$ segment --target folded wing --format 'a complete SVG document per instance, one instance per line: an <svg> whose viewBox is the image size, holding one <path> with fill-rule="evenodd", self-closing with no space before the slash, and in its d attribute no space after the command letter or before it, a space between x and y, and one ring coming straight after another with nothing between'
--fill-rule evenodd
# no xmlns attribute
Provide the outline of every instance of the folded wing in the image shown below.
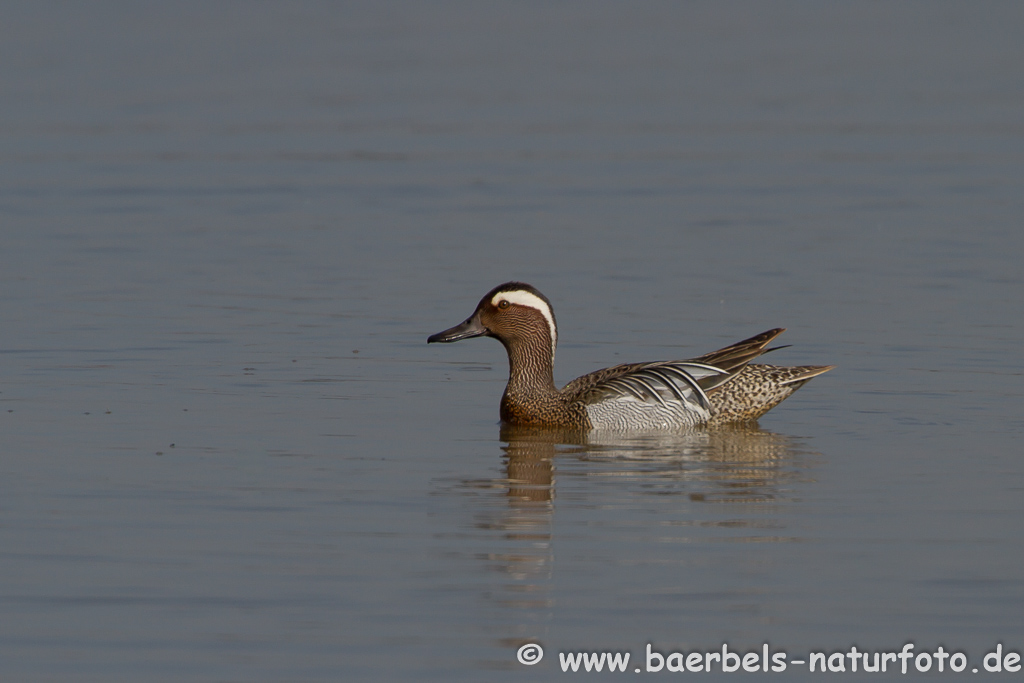
<svg viewBox="0 0 1024 683"><path fill-rule="evenodd" d="M650 362L620 365L585 375L569 383L561 392L569 399L584 404L593 427L615 429L660 428L670 425L693 425L703 423L711 417L713 410L708 394L729 381L752 360L765 352L765 347L784 330L775 329L692 360Z"/></svg>

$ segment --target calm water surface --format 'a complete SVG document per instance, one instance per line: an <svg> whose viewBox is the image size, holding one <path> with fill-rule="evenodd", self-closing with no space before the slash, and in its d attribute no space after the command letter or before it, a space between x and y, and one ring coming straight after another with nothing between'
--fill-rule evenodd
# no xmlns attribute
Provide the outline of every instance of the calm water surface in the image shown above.
<svg viewBox="0 0 1024 683"><path fill-rule="evenodd" d="M0 231L0 679L18 681L546 680L560 678L559 651L628 651L640 667L647 643L663 653L731 649L790 653L873 651L963 651L976 668L987 651L1024 649L1024 485L1022 396L1024 155L1024 9L1007 3L543 4L96 3L14 5L0 9ZM426 347L426 336L464 320L484 292L509 278L530 281L553 300L561 329L556 381L619 362L692 357L776 326L788 327L778 364L837 364L750 428L666 437L598 435L587 441L499 427L496 410L508 368L502 347L489 339ZM540 643L548 654L532 668L515 661L520 644ZM786 678L812 677L794 664Z"/></svg>

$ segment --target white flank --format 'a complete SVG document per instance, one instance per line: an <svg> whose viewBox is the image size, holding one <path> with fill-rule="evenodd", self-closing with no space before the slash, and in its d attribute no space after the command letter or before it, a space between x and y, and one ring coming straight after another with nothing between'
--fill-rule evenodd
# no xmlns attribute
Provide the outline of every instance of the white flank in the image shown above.
<svg viewBox="0 0 1024 683"><path fill-rule="evenodd" d="M552 311L549 306L544 300L532 293L524 290L516 290L497 293L491 300L492 305L497 306L501 300L505 300L510 303L529 307L539 311L548 323L551 335L552 351L553 357L557 344L557 334L555 322Z"/></svg>

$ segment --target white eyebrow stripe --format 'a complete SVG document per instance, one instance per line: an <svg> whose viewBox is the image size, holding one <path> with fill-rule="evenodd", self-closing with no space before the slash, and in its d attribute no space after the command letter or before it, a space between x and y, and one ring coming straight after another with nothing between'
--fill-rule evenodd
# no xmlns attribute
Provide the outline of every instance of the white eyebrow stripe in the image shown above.
<svg viewBox="0 0 1024 683"><path fill-rule="evenodd" d="M550 307L543 299L532 293L524 290L517 290L513 291L506 291L495 294L491 301L492 306L497 306L501 300L505 300L511 303L526 306L539 311L548 323L551 335L552 351L553 357L557 344L557 332L554 317Z"/></svg>

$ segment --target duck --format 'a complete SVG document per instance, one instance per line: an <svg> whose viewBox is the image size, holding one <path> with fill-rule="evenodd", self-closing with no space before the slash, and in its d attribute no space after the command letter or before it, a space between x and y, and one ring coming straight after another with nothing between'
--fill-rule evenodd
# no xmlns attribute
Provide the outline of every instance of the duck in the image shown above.
<svg viewBox="0 0 1024 683"><path fill-rule="evenodd" d="M505 347L509 362L509 379L500 403L500 418L505 424L589 431L682 430L738 423L752 423L813 378L831 370L836 366L777 366L751 363L755 358L782 347L767 347L785 328L772 329L721 349L692 359L629 363L602 369L576 378L559 390L553 380L553 364L559 333L550 300L533 286L514 280L495 287L482 298L471 316L460 324L428 337L427 343L449 343L481 336L495 337Z"/></svg>

